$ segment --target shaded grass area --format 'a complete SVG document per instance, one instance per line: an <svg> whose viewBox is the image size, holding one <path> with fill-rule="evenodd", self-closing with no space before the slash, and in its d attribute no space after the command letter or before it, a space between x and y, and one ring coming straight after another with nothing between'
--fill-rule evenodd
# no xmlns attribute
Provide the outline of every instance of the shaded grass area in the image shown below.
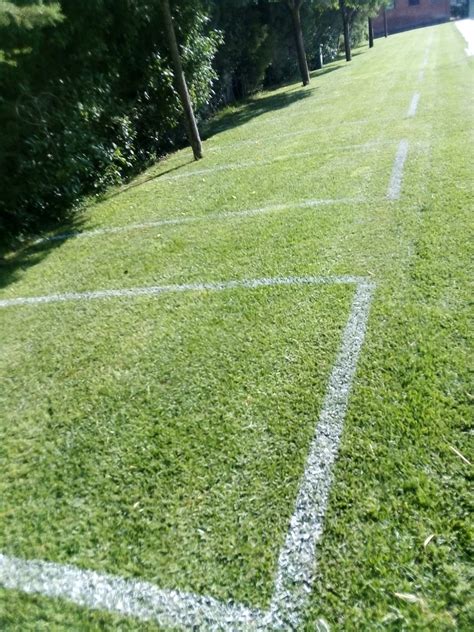
<svg viewBox="0 0 474 632"><path fill-rule="evenodd" d="M473 190L472 107L466 86L472 85L472 61L464 57L462 41L451 25L393 36L348 64L336 63L338 71L317 75L309 91L290 85L220 118L205 144L206 160L191 165L189 150L177 152L135 181L132 189L116 191L83 213L79 227L84 230L173 217L205 217L199 222L47 244L24 251L5 276L0 298L61 292L281 275L350 274L373 278L378 287L348 417L318 564L314 594L302 630L313 630L319 617L336 630L469 630L472 626L468 562L472 549L467 476L473 471L451 448L472 461L470 417L468 280L470 273L469 232ZM329 287L238 291L0 310L3 376L0 457L2 468L0 550L27 558L40 557L148 579L162 587L181 588L264 607L270 598L278 551L286 531L309 442L349 306L351 289ZM0 626L4 629L157 629L153 625L88 611L57 601L0 590ZM387 202L385 196L398 141L404 137L411 143L400 202ZM250 217L205 220L206 215L285 203L289 208ZM363 197L363 201L318 208L290 207L305 198ZM433 39L423 84L416 81L429 39ZM421 92L417 117L406 118L413 92Z"/></svg>

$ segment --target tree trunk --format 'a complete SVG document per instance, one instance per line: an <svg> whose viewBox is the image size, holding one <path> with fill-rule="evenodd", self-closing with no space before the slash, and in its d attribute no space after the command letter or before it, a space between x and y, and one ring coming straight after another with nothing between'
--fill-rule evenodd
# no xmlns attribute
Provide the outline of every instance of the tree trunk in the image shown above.
<svg viewBox="0 0 474 632"><path fill-rule="evenodd" d="M373 27L372 18L369 17L368 20L368 26L369 44L369 48L372 48L374 45L374 34Z"/></svg>
<svg viewBox="0 0 474 632"><path fill-rule="evenodd" d="M195 160L202 159L202 146L200 137L183 69L178 47L169 0L161 0L161 4L167 41L172 63L176 90L177 90L184 111L188 138L192 148Z"/></svg>
<svg viewBox="0 0 474 632"><path fill-rule="evenodd" d="M388 36L388 32L387 17L386 10L385 7L383 11L384 29L384 37L387 38Z"/></svg>
<svg viewBox="0 0 474 632"><path fill-rule="evenodd" d="M300 15L300 10L301 2L298 0L294 0L288 4L292 17L295 41L299 65L302 80L304 87L310 83L310 77L307 62L302 29Z"/></svg>
<svg viewBox="0 0 474 632"><path fill-rule="evenodd" d="M345 52L345 57L347 62L351 61L352 57L351 50L349 21L345 4L345 0L339 0L339 5L343 23L344 42Z"/></svg>

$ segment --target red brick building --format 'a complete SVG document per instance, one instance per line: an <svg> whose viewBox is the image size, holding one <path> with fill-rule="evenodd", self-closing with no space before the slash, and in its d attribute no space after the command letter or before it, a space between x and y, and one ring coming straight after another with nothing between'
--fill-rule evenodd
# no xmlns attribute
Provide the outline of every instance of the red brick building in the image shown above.
<svg viewBox="0 0 474 632"><path fill-rule="evenodd" d="M450 0L393 0L391 6L387 7L386 12L387 25L389 34L413 28L435 24L447 21L450 17ZM373 20L374 32L376 36L384 34L384 18L383 11Z"/></svg>

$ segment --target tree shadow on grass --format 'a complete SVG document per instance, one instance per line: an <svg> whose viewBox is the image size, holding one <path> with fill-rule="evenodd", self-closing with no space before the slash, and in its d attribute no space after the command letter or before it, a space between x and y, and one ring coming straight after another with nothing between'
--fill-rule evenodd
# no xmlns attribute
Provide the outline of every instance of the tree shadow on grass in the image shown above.
<svg viewBox="0 0 474 632"><path fill-rule="evenodd" d="M244 125L253 119L272 112L278 111L312 96L317 87L310 86L287 93L271 94L267 96L262 96L250 98L236 103L230 106L231 109L225 110L203 125L202 130L202 136L203 140L207 140L216 135L225 131Z"/></svg>
<svg viewBox="0 0 474 632"><path fill-rule="evenodd" d="M18 241L8 250L6 249L0 250L0 288L4 288L19 281L28 270L38 265L53 251L60 247L64 242L73 237L75 233L80 233L82 228L82 219L72 216L65 221L63 220L59 223L50 223L44 230L41 235L35 237L31 237L23 243ZM54 239L55 234L63 236L59 239Z"/></svg>

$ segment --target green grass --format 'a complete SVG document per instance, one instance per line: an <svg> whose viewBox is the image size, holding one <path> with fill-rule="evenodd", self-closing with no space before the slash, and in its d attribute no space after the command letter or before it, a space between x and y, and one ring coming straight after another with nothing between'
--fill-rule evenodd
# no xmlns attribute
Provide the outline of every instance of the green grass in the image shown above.
<svg viewBox="0 0 474 632"><path fill-rule="evenodd" d="M10 257L2 270L0 299L61 292L284 275L362 275L377 282L377 290L346 422L322 544L319 548L316 585L302 630L313 630L321 617L335 630L471 630L474 620L469 594L469 557L472 545L467 478L472 470L451 448L474 460L468 444L472 388L469 384L469 229L473 198L472 61L464 56L462 39L451 24L377 40L375 48L315 75L310 87L287 86L220 114L206 131L205 160L192 164L189 149L177 153L85 210L74 228L84 230L174 217L201 216L200 221L34 246ZM0 493L0 551L21 557L45 559L152 581L163 588L180 588L265 608L270 598L278 552L283 542L312 432L354 293L348 286L305 287L210 292L0 309L1 358ZM50 630L157 629L152 625L79 608L61 601L0 590L0 628L8 630ZM290 208L254 216L205 220L206 215L311 199L362 197L364 201L311 208ZM400 202L384 199L398 144L404 137L410 144ZM434 37L423 83L416 82L429 38ZM421 95L416 118L405 117L415 90ZM233 162L233 169L187 175ZM415 594L416 603L405 601L394 593ZM243 167L250 160L263 164Z"/></svg>

